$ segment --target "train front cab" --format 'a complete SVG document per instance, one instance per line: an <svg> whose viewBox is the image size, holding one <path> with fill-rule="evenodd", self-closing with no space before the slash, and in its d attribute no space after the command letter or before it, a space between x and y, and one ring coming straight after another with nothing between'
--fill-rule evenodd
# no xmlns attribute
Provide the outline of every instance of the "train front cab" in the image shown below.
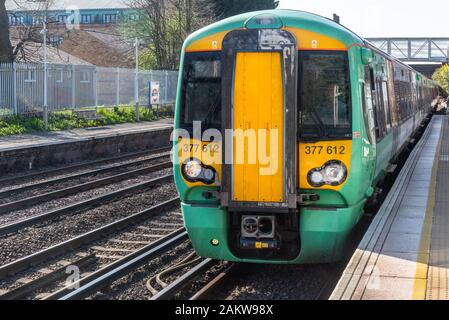
<svg viewBox="0 0 449 320"><path fill-rule="evenodd" d="M175 176L187 229L194 248L200 256L229 261L290 264L334 262L343 256L347 237L360 218L373 174L374 146L367 142L360 102L360 92L351 88L359 88L360 47L352 46L353 39L345 41L316 32L295 27L287 27L281 22L282 28L262 28L256 23L251 27L248 19L245 28L224 31L186 42L177 106L176 127L189 131L194 137L176 139ZM263 161L247 162L258 150L251 150L248 135L238 142L236 136L226 137L226 129L246 131L252 129L256 131L266 130L268 139L261 146L259 142L254 145L269 151L268 164L276 157L277 169L268 175L260 174L263 170L271 170ZM207 129L221 133L222 140L211 139ZM194 121L201 121L202 128L195 131ZM281 133L273 138L268 133L274 129ZM243 163L237 158L243 155Z"/></svg>

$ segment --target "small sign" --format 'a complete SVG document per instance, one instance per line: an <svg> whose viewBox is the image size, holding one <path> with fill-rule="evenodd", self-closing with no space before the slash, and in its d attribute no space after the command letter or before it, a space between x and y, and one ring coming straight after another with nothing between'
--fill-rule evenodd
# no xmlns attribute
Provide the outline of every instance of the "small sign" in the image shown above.
<svg viewBox="0 0 449 320"><path fill-rule="evenodd" d="M150 89L150 101L152 105L156 104L160 104L160 83L158 82L151 82Z"/></svg>

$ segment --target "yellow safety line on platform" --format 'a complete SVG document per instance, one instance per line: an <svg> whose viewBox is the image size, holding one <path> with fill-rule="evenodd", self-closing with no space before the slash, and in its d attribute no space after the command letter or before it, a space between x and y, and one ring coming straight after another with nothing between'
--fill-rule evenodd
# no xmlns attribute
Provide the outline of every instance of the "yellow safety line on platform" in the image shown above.
<svg viewBox="0 0 449 320"><path fill-rule="evenodd" d="M432 170L431 181L428 199L423 227L421 233L420 247L414 280L412 296L413 300L425 300L426 296L426 292L430 257L430 249L432 228L432 224L434 213L434 208L436 200L436 194L437 176L441 151L442 135L444 123L442 123L439 140ZM426 277L423 279L423 274Z"/></svg>

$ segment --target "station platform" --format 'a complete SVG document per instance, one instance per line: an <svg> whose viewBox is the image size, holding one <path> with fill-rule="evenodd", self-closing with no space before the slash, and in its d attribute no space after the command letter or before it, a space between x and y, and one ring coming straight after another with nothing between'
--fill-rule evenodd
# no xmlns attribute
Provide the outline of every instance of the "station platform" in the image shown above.
<svg viewBox="0 0 449 320"><path fill-rule="evenodd" d="M330 298L332 300L449 300L449 127L449 116L438 116L433 117L422 138L415 147L378 213L375 217L342 275Z"/></svg>
<svg viewBox="0 0 449 320"><path fill-rule="evenodd" d="M173 127L173 119L165 119L157 121L121 124L90 128L83 128L59 131L45 132L32 134L28 134L0 137L0 152L16 149L22 149L32 147L36 147L55 144L80 141L111 136L143 132L165 129Z"/></svg>
<svg viewBox="0 0 449 320"><path fill-rule="evenodd" d="M24 173L31 170L47 168L53 166L93 160L110 157L125 153L131 153L162 148L170 146L170 138L173 128L173 119L165 119L157 121L133 123L91 128L49 132L2 137L0 139L0 175L20 172Z"/></svg>

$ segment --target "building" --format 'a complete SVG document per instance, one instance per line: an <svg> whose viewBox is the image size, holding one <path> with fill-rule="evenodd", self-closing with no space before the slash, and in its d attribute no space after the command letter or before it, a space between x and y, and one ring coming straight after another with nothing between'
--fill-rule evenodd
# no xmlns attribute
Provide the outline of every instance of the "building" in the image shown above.
<svg viewBox="0 0 449 320"><path fill-rule="evenodd" d="M52 0L48 1L30 0L6 0L6 8L8 13L9 23L11 26L22 25L34 25L43 23L43 19L46 15L48 22L63 24L84 25L113 25L125 20L135 20L139 19L139 14L138 10L131 8L126 4L126 0Z"/></svg>

